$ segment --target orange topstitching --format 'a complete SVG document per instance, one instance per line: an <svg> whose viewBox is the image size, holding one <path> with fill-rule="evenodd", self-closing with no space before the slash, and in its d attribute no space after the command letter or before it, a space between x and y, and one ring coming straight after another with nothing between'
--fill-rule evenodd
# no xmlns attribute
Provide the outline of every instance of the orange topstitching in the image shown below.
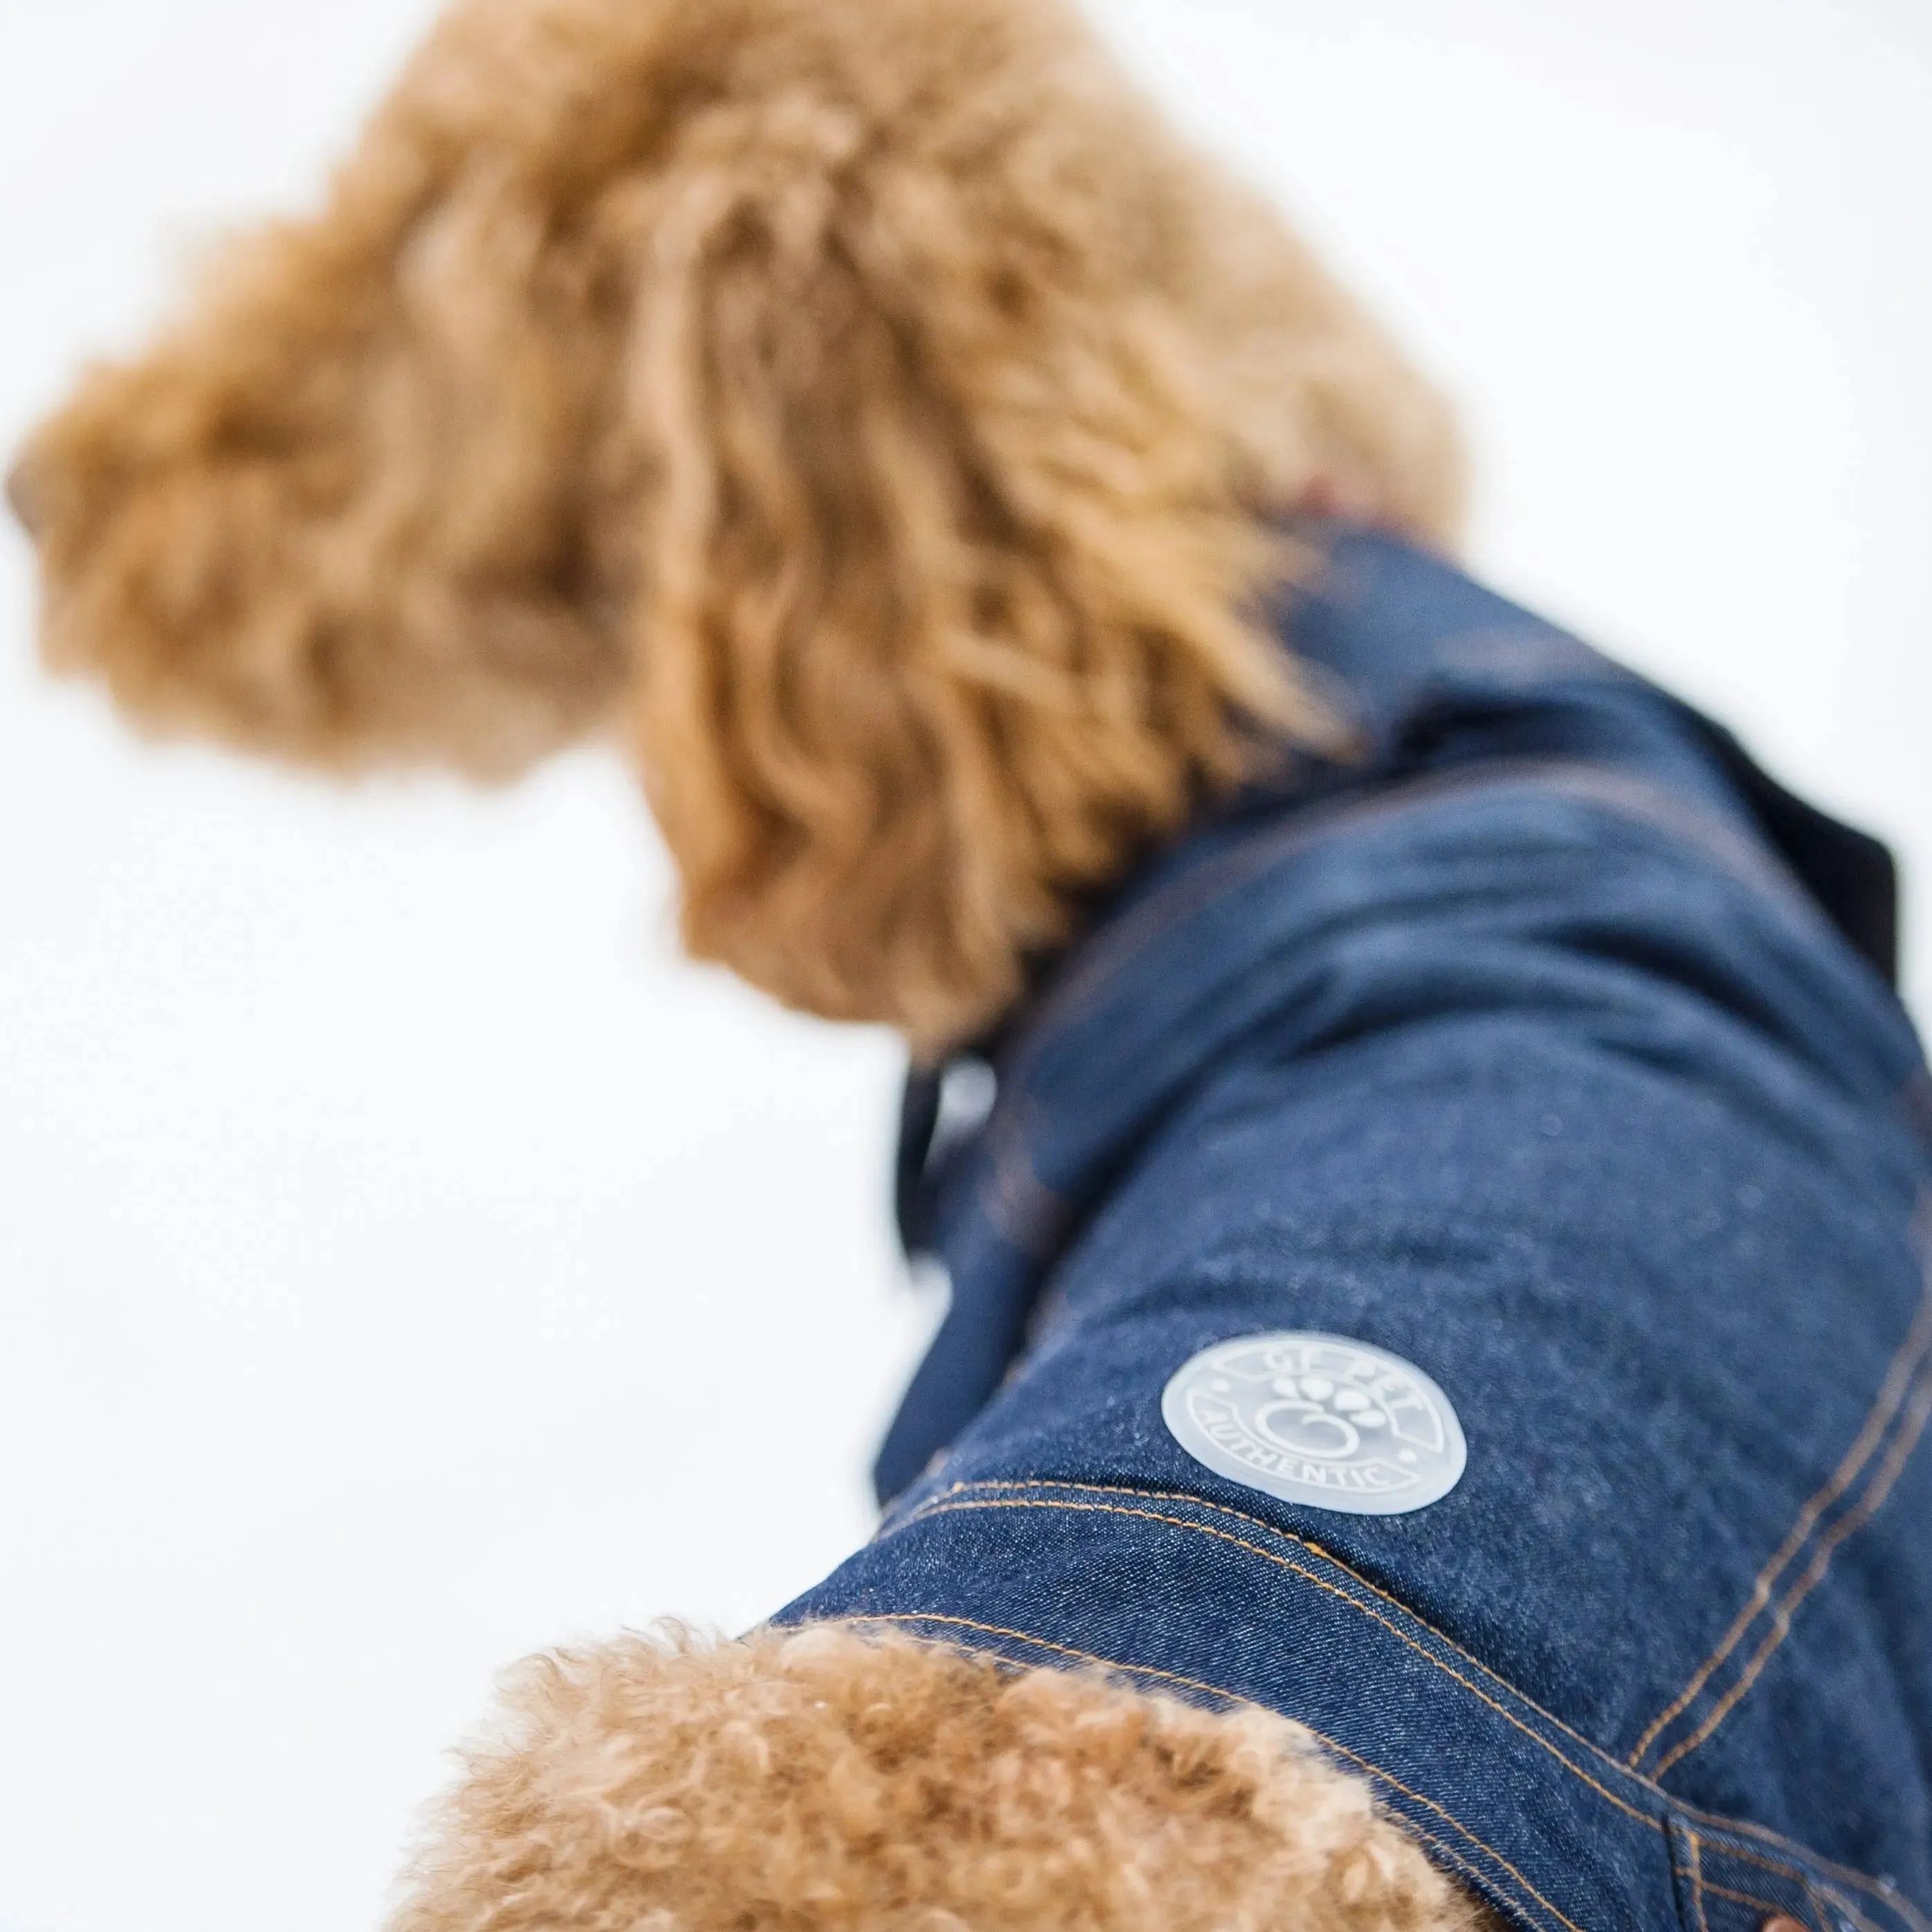
<svg viewBox="0 0 1932 1932"><path fill-rule="evenodd" d="M1920 1360L1932 1345L1932 1280L1929 1280L1917 1316L1895 1355L1859 1434L1830 1478L1805 1502L1787 1536L1756 1579L1750 1596L1718 1645L1670 1705L1648 1725L1624 1763L1636 1769L1656 1738L1699 1694L1769 1601L1775 1582L1809 1539L1824 1513L1856 1480L1877 1448L1907 1391Z"/></svg>
<svg viewBox="0 0 1932 1932"><path fill-rule="evenodd" d="M1388 1592L1319 1546L1243 1512L1184 1493L1035 1479L959 1484L914 1510L884 1533L891 1535L932 1516L966 1510L1001 1508L1033 1508L1136 1516L1189 1530L1242 1549L1309 1581L1388 1629L1401 1642L1472 1693L1620 1811L1661 1832L1661 1822L1612 1792L1546 1738L1388 1619L1304 1566L1220 1529L1156 1511L1090 1504L1012 1500L974 1502L951 1500L983 1490L1043 1489L1179 1502L1250 1525L1280 1541L1293 1544L1334 1567L1464 1659L1503 1691L1586 1750L1612 1773L1628 1778L1688 1815L1695 1810L1660 1790L1651 1779L1631 1771L1519 1690ZM1804 1847L1791 1844L1790 1850L1814 1868L1874 1894L1922 1932L1932 1932L1932 1923L1908 1899L1868 1875L1822 1858ZM1727 1832L1744 1833L1784 1846L1781 1834L1750 1821L1709 1818L1707 1821ZM1802 1883L1807 1881L1804 1870L1726 1846L1725 1852ZM1846 1901L1840 1901L1862 1926L1870 1924Z"/></svg>

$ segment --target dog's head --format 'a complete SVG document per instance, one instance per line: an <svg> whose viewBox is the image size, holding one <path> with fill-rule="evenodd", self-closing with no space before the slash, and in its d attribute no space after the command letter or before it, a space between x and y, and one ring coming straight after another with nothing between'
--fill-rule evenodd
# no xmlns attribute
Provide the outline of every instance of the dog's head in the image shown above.
<svg viewBox="0 0 1932 1932"><path fill-rule="evenodd" d="M890 1022L932 1047L982 1024L1015 994L1025 957L1065 938L1078 899L1272 744L1317 736L1322 722L1255 615L1280 559L1265 535L1270 514L1315 502L1439 539L1454 520L1459 466L1444 410L1262 206L1166 131L1055 0L463 0L419 52L313 219L272 226L219 258L188 313L137 362L95 370L24 452L12 493L41 550L49 661L98 674L141 718L338 769L430 758L496 776L580 736L611 734L634 756L681 874L686 942L791 1004L828 1016Z"/></svg>

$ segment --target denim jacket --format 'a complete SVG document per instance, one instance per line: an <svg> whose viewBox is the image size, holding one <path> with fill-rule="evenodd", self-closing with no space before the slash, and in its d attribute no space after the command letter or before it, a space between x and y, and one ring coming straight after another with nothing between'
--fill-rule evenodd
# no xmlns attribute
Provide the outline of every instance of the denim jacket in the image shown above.
<svg viewBox="0 0 1932 1932"><path fill-rule="evenodd" d="M1327 526L1322 568L1284 614L1287 637L1357 726L1365 757L1247 796L1151 860L988 1051L997 1097L962 1130L929 1078L909 1088L901 1205L909 1235L948 1270L952 1306L881 1454L880 1535L781 1618L857 1618L1046 1664L1097 1663L1154 1690L1266 1706L1308 1726L1456 1877L1536 1932L1738 1932L1783 1912L1818 1932L1932 1932L1932 1460L1920 1446L1932 1396L1927 1252L1932 1117L1922 1050L1891 988L1893 882L1883 850L1782 793L1716 727L1586 646L1393 539ZM1169 1383L1211 1346L1288 1333L1340 1337L1411 1364L1458 1418L1467 1457L1454 1486L1424 1506L1368 1514L1275 1493L1184 1447L1162 1406Z"/></svg>

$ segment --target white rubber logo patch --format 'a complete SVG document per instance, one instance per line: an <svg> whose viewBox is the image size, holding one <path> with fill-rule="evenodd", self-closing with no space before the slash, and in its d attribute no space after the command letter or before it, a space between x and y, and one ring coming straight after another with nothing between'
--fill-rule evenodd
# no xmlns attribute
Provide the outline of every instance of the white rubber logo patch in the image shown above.
<svg viewBox="0 0 1932 1932"><path fill-rule="evenodd" d="M1466 1467L1466 1446L1457 1416L1442 1390L1409 1363L1372 1345L1315 1331L1260 1334L1220 1343L1193 1357L1168 1382L1162 1397L1162 1418L1186 1453L1217 1474L1285 1500L1351 1514L1395 1514L1422 1508L1454 1489Z"/></svg>

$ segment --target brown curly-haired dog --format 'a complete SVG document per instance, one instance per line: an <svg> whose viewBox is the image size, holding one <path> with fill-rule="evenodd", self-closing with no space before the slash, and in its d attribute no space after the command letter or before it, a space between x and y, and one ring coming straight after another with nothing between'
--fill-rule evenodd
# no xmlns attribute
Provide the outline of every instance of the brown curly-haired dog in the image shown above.
<svg viewBox="0 0 1932 1932"><path fill-rule="evenodd" d="M500 777L573 738L609 734L633 756L679 868L688 946L812 1012L895 1024L923 1052L969 1035L1013 1000L1030 957L1067 938L1083 897L1262 757L1329 731L1258 621L1258 601L1291 564L1269 520L1298 506L1339 507L1439 542L1456 522L1460 467L1447 412L1257 200L1174 140L1054 0L464 0L418 55L314 220L275 226L228 251L187 314L142 360L95 371L23 454L11 490L41 549L49 660L99 675L139 717L341 770L425 758ZM421 1864L400 1932L547 1928L731 1932L742 1928L1307 1928L1310 1932L1415 1932L1459 1924L1469 1910L1344 1774L1278 1719L1195 1711L1088 1677L1009 1671L940 1648L822 1630L709 1649L636 1645L550 1661L524 1678L509 1740L477 1760Z"/></svg>

